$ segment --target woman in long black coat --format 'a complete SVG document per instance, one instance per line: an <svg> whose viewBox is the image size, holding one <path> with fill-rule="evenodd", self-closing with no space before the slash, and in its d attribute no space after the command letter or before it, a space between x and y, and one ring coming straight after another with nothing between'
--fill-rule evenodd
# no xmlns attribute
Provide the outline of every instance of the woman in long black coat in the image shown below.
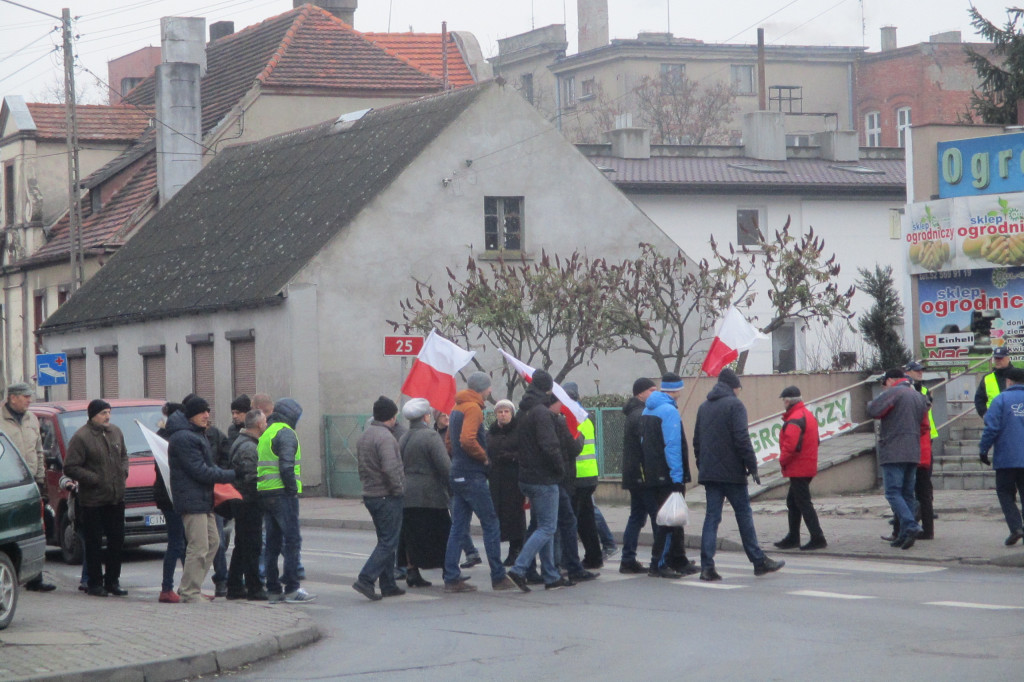
<svg viewBox="0 0 1024 682"><path fill-rule="evenodd" d="M488 457L491 461L490 482L490 489L495 509L499 519L501 534L501 541L509 543L509 552L504 564L508 566L512 566L525 540L526 524L524 508L524 497L519 488L518 479L519 473L517 423L515 417L515 407L511 401L501 400L495 406L496 421L489 429L487 440Z"/></svg>

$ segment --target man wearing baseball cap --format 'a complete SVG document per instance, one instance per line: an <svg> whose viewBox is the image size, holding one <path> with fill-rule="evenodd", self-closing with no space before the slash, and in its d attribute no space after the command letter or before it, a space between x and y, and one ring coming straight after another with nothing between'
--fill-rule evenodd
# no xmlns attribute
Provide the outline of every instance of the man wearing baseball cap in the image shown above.
<svg viewBox="0 0 1024 682"><path fill-rule="evenodd" d="M994 398L1006 388L1006 371L1013 366L1009 358L1009 353L1006 348L1001 346L994 349L992 356L993 371L985 375L979 384L974 399L974 403L979 416L983 417Z"/></svg>

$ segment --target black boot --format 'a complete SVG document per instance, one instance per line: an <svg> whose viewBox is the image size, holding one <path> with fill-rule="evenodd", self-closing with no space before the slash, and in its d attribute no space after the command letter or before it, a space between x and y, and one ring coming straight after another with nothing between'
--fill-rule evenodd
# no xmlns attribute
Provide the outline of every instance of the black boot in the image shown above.
<svg viewBox="0 0 1024 682"><path fill-rule="evenodd" d="M780 541L774 543L774 547L781 549L795 549L800 547L800 543L799 534L795 534L790 533Z"/></svg>
<svg viewBox="0 0 1024 682"><path fill-rule="evenodd" d="M413 567L407 570L406 582L409 587L429 587L433 584L422 577L418 568Z"/></svg>
<svg viewBox="0 0 1024 682"><path fill-rule="evenodd" d="M522 543L510 542L508 554L503 563L504 567L509 567L514 566L515 562L522 547Z"/></svg>

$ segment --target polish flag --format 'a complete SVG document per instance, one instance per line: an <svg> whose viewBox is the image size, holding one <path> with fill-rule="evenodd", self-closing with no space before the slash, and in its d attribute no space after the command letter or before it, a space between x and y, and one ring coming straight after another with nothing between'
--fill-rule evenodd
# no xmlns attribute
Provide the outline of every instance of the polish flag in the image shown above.
<svg viewBox="0 0 1024 682"><path fill-rule="evenodd" d="M727 313L717 334L713 341L701 368L708 376L717 376L724 367L737 359L739 352L749 349L757 340L770 338L751 325L735 306L731 306Z"/></svg>
<svg viewBox="0 0 1024 682"><path fill-rule="evenodd" d="M588 412L577 402L569 397L563 388L557 382L553 384L552 393L562 402L561 413L565 416L570 431L574 438L578 435L578 425L590 417ZM527 383L531 383L535 368L529 366L503 350L499 349L504 358Z"/></svg>
<svg viewBox="0 0 1024 682"><path fill-rule="evenodd" d="M456 386L455 375L472 360L476 351L467 351L439 335L435 331L431 331L415 361L400 391L406 396L426 398L434 409L446 413L451 412L455 405Z"/></svg>

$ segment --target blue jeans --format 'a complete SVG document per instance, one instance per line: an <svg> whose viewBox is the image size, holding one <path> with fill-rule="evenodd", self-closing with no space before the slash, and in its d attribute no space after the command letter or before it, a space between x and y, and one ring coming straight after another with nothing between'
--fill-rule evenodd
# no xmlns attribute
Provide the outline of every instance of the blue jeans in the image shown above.
<svg viewBox="0 0 1024 682"><path fill-rule="evenodd" d="M601 544L604 551L614 551L617 547L614 536L609 527L599 507L595 503L594 508L594 513L597 530Z"/></svg>
<svg viewBox="0 0 1024 682"><path fill-rule="evenodd" d="M185 531L181 515L174 511L164 511L168 538L163 563L163 574L161 590L165 592L173 590L176 566L179 561L184 565L185 549L186 551Z"/></svg>
<svg viewBox="0 0 1024 682"><path fill-rule="evenodd" d="M724 500L727 499L734 510L744 550L748 558L755 567L764 563L766 558L757 541L748 491L746 484L726 483L705 483L706 501L706 512L701 541L701 569L709 569L714 567L714 557L717 545L717 531L721 520Z"/></svg>
<svg viewBox="0 0 1024 682"><path fill-rule="evenodd" d="M636 560L640 531L645 527L648 516L648 506L645 501L643 491L630 489L630 513L624 530L621 559L621 563L629 563ZM651 517L652 527L655 523L655 518Z"/></svg>
<svg viewBox="0 0 1024 682"><path fill-rule="evenodd" d="M500 556L500 527L485 475L473 473L451 477L452 505L452 524L446 550L443 577L445 583L455 583L461 575L459 562L469 530L472 513L476 514L483 530L484 546L491 572L491 579L493 583L501 580L507 575Z"/></svg>
<svg viewBox="0 0 1024 682"><path fill-rule="evenodd" d="M529 535L518 555L512 571L520 576L527 576L536 556L540 556L542 575L545 583L553 583L561 577L554 559L554 535L557 528L559 501L558 485L529 484L520 482L519 486L521 491L530 501L533 518L536 522L536 529Z"/></svg>
<svg viewBox="0 0 1024 682"><path fill-rule="evenodd" d="M893 464L882 464L883 481L886 498L900 524L900 538L905 538L912 531L920 533L922 529L916 520L914 511L916 503L915 490L917 463L895 463Z"/></svg>
<svg viewBox="0 0 1024 682"><path fill-rule="evenodd" d="M558 527L558 537L560 541L561 549L556 555L561 566L567 571L570 576L581 573L586 570L581 563L579 555L577 521L572 504L572 497L563 486L559 486Z"/></svg>
<svg viewBox="0 0 1024 682"><path fill-rule="evenodd" d="M396 553L401 533L404 500L404 496L386 496L384 497L364 497L363 501L372 518L377 536L377 544L359 574L359 581L373 585L378 579L382 592L396 587L395 574Z"/></svg>
<svg viewBox="0 0 1024 682"><path fill-rule="evenodd" d="M282 586L285 594L293 592L299 588L297 573L300 537L298 518L298 498L290 495L271 495L260 498L260 504L264 511L265 526L267 535L266 560L267 592L273 594L281 594ZM278 559L279 555L283 555L283 575L279 574Z"/></svg>

